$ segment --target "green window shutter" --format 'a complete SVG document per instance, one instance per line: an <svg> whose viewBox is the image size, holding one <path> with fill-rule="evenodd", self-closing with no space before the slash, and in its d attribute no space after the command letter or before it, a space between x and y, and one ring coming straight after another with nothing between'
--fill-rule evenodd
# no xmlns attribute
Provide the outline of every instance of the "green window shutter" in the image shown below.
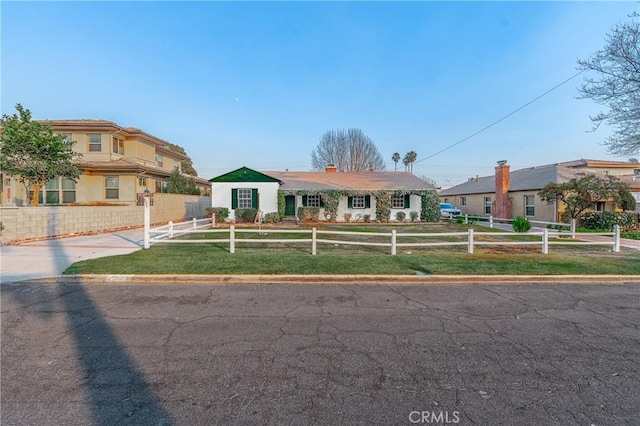
<svg viewBox="0 0 640 426"><path fill-rule="evenodd" d="M307 206L308 202L307 204L307 195L303 195L302 198L302 206Z"/></svg>
<svg viewBox="0 0 640 426"><path fill-rule="evenodd" d="M371 206L371 199L370 195L366 195L365 198L365 208L370 208Z"/></svg>
<svg viewBox="0 0 640 426"><path fill-rule="evenodd" d="M408 194L404 195L404 208L410 208L410 196L411 195Z"/></svg>
<svg viewBox="0 0 640 426"><path fill-rule="evenodd" d="M350 195L348 198L348 208L353 208L353 199Z"/></svg>
<svg viewBox="0 0 640 426"><path fill-rule="evenodd" d="M324 207L324 200L322 196L320 196L320 207Z"/></svg>
<svg viewBox="0 0 640 426"><path fill-rule="evenodd" d="M236 189L232 189L231 193L232 195L231 209L237 209L238 205L238 190Z"/></svg>
<svg viewBox="0 0 640 426"><path fill-rule="evenodd" d="M259 208L258 201L258 189L252 189L252 208L257 209Z"/></svg>

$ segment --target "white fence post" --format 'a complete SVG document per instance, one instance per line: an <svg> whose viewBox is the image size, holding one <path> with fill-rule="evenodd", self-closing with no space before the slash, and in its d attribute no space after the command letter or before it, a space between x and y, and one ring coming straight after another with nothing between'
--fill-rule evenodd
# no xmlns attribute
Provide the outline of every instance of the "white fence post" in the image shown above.
<svg viewBox="0 0 640 426"><path fill-rule="evenodd" d="M169 238L173 238L174 234L173 225L173 221L169 221Z"/></svg>
<svg viewBox="0 0 640 426"><path fill-rule="evenodd" d="M490 215L489 220L490 228L493 228L493 217L494 216Z"/></svg>
<svg viewBox="0 0 640 426"><path fill-rule="evenodd" d="M570 222L570 227L571 239L575 239L576 227L576 223L575 218L572 218Z"/></svg>
<svg viewBox="0 0 640 426"><path fill-rule="evenodd" d="M211 219L212 223L212 227L216 228L214 227L216 227L216 223L215 214L212 213L212 217Z"/></svg>
<svg viewBox="0 0 640 426"><path fill-rule="evenodd" d="M468 224L468 214L465 214L464 224Z"/></svg>
<svg viewBox="0 0 640 426"><path fill-rule="evenodd" d="M150 199L148 195L145 195L144 198L144 249L150 249Z"/></svg>
<svg viewBox="0 0 640 426"><path fill-rule="evenodd" d="M468 254L473 254L474 252L474 230L471 228L469 228L468 231Z"/></svg>
<svg viewBox="0 0 640 426"><path fill-rule="evenodd" d="M193 226L193 230L196 230L197 228L197 219L195 218L192 219Z"/></svg>
<svg viewBox="0 0 640 426"><path fill-rule="evenodd" d="M317 236L316 229L314 226L312 229L312 255L316 255L317 251Z"/></svg>
<svg viewBox="0 0 640 426"><path fill-rule="evenodd" d="M397 230L393 229L391 235L391 253L392 255L396 255L396 238L397 240L396 231Z"/></svg>
<svg viewBox="0 0 640 426"><path fill-rule="evenodd" d="M542 254L548 254L548 229L544 227L543 232L542 250Z"/></svg>
<svg viewBox="0 0 640 426"><path fill-rule="evenodd" d="M618 224L615 224L613 228L613 252L618 253L620 250L620 228Z"/></svg>
<svg viewBox="0 0 640 426"><path fill-rule="evenodd" d="M229 233L230 241L230 253L233 254L235 253L235 226L233 225L231 225L229 229L230 235Z"/></svg>

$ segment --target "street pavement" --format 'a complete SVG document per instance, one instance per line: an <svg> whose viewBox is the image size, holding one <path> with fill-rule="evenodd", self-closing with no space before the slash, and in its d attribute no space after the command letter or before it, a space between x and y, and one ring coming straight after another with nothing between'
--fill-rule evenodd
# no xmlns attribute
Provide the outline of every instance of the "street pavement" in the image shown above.
<svg viewBox="0 0 640 426"><path fill-rule="evenodd" d="M0 387L2 425L175 425L251 424L342 425L464 424L497 425L625 425L640 424L640 285L560 284L389 285L293 284L282 285L149 283L145 284L77 284L60 281L55 283L18 283L1 285L2 377Z"/></svg>

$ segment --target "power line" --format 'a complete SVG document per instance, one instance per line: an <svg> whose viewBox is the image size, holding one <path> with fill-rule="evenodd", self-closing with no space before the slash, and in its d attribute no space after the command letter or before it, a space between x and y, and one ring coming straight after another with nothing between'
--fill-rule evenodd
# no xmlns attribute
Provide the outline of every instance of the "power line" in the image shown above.
<svg viewBox="0 0 640 426"><path fill-rule="evenodd" d="M421 162L434 157L460 144L485 131L508 118L538 100L565 84L584 72L586 70L582 70L533 99L520 107L499 119L493 122L480 130L449 146L431 155L414 162L414 164Z"/></svg>

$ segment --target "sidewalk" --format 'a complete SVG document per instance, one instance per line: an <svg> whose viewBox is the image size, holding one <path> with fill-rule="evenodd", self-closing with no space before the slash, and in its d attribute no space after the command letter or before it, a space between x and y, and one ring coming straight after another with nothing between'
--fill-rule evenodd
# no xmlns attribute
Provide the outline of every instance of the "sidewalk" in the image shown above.
<svg viewBox="0 0 640 426"><path fill-rule="evenodd" d="M140 229L126 230L117 232L30 242L17 245L0 246L0 283L56 277L60 276L64 270L74 263L83 260L131 253L143 248L144 230Z"/></svg>

